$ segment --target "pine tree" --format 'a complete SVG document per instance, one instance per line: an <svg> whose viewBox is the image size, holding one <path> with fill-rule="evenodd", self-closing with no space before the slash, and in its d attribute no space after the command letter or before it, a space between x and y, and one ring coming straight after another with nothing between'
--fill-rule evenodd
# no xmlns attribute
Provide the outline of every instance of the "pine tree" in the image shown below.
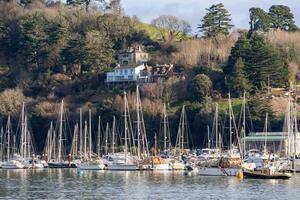
<svg viewBox="0 0 300 200"><path fill-rule="evenodd" d="M227 65L223 68L223 70L226 76L229 77L231 76L234 70L234 66L238 59L241 58L245 61L246 56L248 52L251 47L248 39L246 35L246 33L241 33L240 37L239 37L234 46L235 47L232 47L230 56L229 56Z"/></svg>
<svg viewBox="0 0 300 200"><path fill-rule="evenodd" d="M228 84L230 91L236 94L240 94L244 92L242 91L248 91L251 89L251 85L246 75L245 66L243 59L240 57L239 57L234 65L233 70L230 77L229 76Z"/></svg>
<svg viewBox="0 0 300 200"><path fill-rule="evenodd" d="M246 66L247 75L252 84L259 89L263 89L261 88L267 84L269 78L271 86L276 87L280 87L284 86L288 83L289 73L288 69L284 62L281 59L278 53L274 51L271 47L268 46L264 40L264 38L256 33L251 35L250 40L251 48L248 52L245 60Z"/></svg>
<svg viewBox="0 0 300 200"><path fill-rule="evenodd" d="M205 15L201 21L201 25L200 23L198 27L200 33L201 32L207 37L215 37L220 34L227 35L228 35L230 30L233 26L231 23L230 13L225 9L223 3L218 3L220 4L215 4L210 7L211 8L206 9L207 11L206 15Z"/></svg>
<svg viewBox="0 0 300 200"><path fill-rule="evenodd" d="M269 30L271 25L271 18L269 14L262 9L260 8L252 8L249 10L250 16L250 31L263 31L265 32Z"/></svg>
<svg viewBox="0 0 300 200"><path fill-rule="evenodd" d="M289 7L282 5L272 5L269 10L269 14L271 18L272 22L272 28L277 29L279 29L287 31L294 31L298 29L296 25L295 26L294 16Z"/></svg>

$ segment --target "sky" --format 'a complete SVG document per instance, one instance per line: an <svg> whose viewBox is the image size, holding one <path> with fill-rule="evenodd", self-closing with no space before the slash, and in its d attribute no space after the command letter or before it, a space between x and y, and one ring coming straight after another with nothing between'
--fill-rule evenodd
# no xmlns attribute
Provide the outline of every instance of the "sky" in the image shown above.
<svg viewBox="0 0 300 200"><path fill-rule="evenodd" d="M249 8L254 7L258 7L268 11L271 5L284 5L289 6L295 16L295 20L298 27L300 27L300 0L121 0L125 13L125 14L131 16L136 15L141 21L150 23L152 19L153 19L161 15L173 15L179 18L187 20L191 25L195 34L196 32L196 28L200 21L206 13L205 8L209 7L213 4L219 3L223 3L225 7L231 14L232 21L235 26L235 29L249 29Z"/></svg>

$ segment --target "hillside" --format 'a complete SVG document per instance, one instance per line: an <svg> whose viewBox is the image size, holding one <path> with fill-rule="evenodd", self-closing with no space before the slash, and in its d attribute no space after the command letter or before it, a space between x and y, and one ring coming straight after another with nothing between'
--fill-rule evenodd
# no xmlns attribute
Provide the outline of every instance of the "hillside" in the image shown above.
<svg viewBox="0 0 300 200"><path fill-rule="evenodd" d="M265 98L268 79L271 75L270 86L287 88L290 81L294 84L299 81L298 75L300 59L299 32L271 31L265 33L241 31L235 31L227 35L218 35L212 38L208 37L192 38L187 36L180 39L168 40L163 40L162 34L169 34L167 31L122 15L111 13L105 13L92 9L88 12L79 8L66 6L62 4L48 5L37 3L24 8L14 2L1 2L0 3L0 99L1 103L0 108L1 126L5 128L7 116L12 115L14 124L13 129L17 130L21 106L24 100L30 118L31 128L37 142L40 151L51 120L56 122L60 101L64 99L68 113L70 132L78 119L79 108L83 108L84 117L86 120L88 110L92 109L93 119L93 129L97 130L97 120L100 115L104 123L111 122L114 115L122 122L122 95L124 90L128 91L130 106L134 116L135 84L126 84L108 87L105 83L106 72L111 70L117 65L117 51L138 44L150 53L150 62L154 64L172 63L180 72L181 78L174 76L166 81L141 85L142 102L146 127L150 141L155 133L159 133L163 103L167 103L167 108L173 140L175 140L181 107L186 104L187 112L191 134L194 140L194 145L201 146L206 136L207 125L211 126L216 103L220 105L220 123L226 127L228 106L227 101L228 90L232 93L234 114L238 117L242 101L241 96L243 90L247 91L247 100L256 130L262 130L265 112L270 112L271 120L276 123L274 130L281 130L283 112L286 110L286 98L274 98L270 101ZM228 134L224 128L224 135Z"/></svg>

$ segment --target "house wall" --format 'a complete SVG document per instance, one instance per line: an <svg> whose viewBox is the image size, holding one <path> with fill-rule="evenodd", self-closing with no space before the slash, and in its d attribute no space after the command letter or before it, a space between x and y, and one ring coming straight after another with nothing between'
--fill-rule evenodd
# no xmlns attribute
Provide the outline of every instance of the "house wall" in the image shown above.
<svg viewBox="0 0 300 200"><path fill-rule="evenodd" d="M140 77L140 73L145 67L144 65L140 65L140 66L128 68L116 67L113 72L109 72L107 73L107 77L106 81L109 82L114 82L131 81L138 81L141 76Z"/></svg>

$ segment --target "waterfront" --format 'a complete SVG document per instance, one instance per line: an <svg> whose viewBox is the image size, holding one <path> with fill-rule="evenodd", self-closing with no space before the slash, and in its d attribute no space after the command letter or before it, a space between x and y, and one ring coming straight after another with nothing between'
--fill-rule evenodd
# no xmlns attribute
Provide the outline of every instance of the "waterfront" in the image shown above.
<svg viewBox="0 0 300 200"><path fill-rule="evenodd" d="M181 172L172 172L168 171L164 172L139 171L127 172L103 171L85 171L79 176L76 169L44 169L42 170L0 170L0 198L3 199L297 199L300 195L300 174L297 174L289 180L264 180L244 179L242 181L235 177L202 177L198 175L192 175L188 176Z"/></svg>

